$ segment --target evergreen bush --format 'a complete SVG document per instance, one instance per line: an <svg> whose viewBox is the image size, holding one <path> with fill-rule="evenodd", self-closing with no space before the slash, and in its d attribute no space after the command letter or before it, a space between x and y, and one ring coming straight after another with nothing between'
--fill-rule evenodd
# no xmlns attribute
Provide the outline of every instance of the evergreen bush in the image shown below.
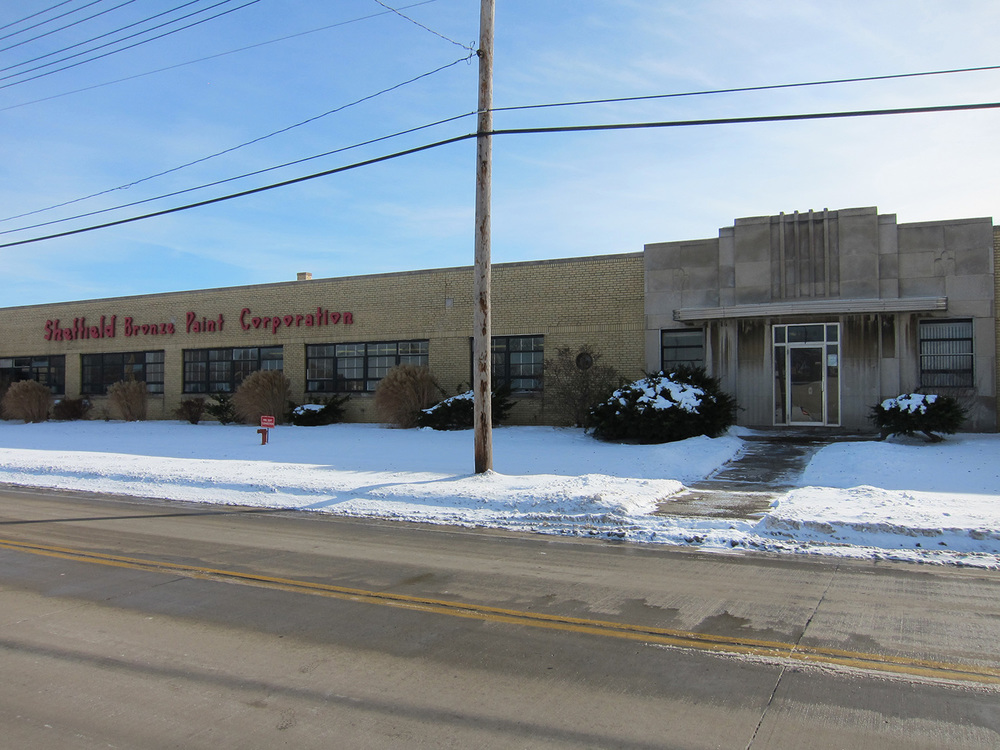
<svg viewBox="0 0 1000 750"><path fill-rule="evenodd" d="M912 436L918 432L922 434L931 442L939 442L943 440L942 434L953 434L961 428L967 416L966 410L953 397L928 394L911 393L891 398L871 408L870 418L879 430L883 439L891 435L903 435Z"/></svg>
<svg viewBox="0 0 1000 750"><path fill-rule="evenodd" d="M207 408L204 398L198 397L183 400L173 414L179 419L187 421L191 424L196 425L200 422Z"/></svg>
<svg viewBox="0 0 1000 750"><path fill-rule="evenodd" d="M146 419L147 415L148 394L145 382L130 379L113 383L108 390L108 400L111 408L123 421L142 421Z"/></svg>
<svg viewBox="0 0 1000 750"><path fill-rule="evenodd" d="M420 411L417 418L417 426L428 427L438 430L455 430L472 429L474 425L474 392L470 390L451 397ZM513 406L510 389L506 384L491 395L491 421L493 426L498 426L505 420Z"/></svg>
<svg viewBox="0 0 1000 750"><path fill-rule="evenodd" d="M295 406L290 411L290 421L296 426L319 426L337 423L342 421L346 410L345 406L350 396L334 396L322 402Z"/></svg>
<svg viewBox="0 0 1000 750"><path fill-rule="evenodd" d="M719 436L735 423L737 404L735 399L721 390L717 379L708 376L702 368L679 367L668 375L660 373L623 386L614 392L611 397L589 410L587 426L595 437L603 440L652 444L681 440L700 435Z"/></svg>
<svg viewBox="0 0 1000 750"><path fill-rule="evenodd" d="M281 370L258 370L246 377L232 396L232 405L237 418L247 424L258 424L262 415L275 416L276 424L285 423L285 415L290 393L290 381Z"/></svg>
<svg viewBox="0 0 1000 750"><path fill-rule="evenodd" d="M54 402L52 409L52 418L61 421L81 420L86 419L91 408L91 404L87 399L83 398L72 399L70 398L65 398Z"/></svg>
<svg viewBox="0 0 1000 750"><path fill-rule="evenodd" d="M231 424L237 421L237 417L232 402L232 398L231 394L225 393L220 393L212 395L212 402L205 404L205 411L223 425Z"/></svg>
<svg viewBox="0 0 1000 750"><path fill-rule="evenodd" d="M47 420L51 398L51 392L49 388L35 380L24 380L10 384L2 398L2 408L5 418L14 419L20 419L27 423L39 423Z"/></svg>
<svg viewBox="0 0 1000 750"><path fill-rule="evenodd" d="M426 367L404 364L393 368L380 380L375 393L375 405L376 413L381 421L403 428L415 427L421 410L435 403L442 391Z"/></svg>

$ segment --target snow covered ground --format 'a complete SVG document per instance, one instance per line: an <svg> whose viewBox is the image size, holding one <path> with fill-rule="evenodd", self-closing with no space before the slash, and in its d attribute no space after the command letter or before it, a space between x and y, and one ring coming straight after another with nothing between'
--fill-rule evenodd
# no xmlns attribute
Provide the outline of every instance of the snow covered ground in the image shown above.
<svg viewBox="0 0 1000 750"><path fill-rule="evenodd" d="M472 433L390 429L376 425L334 425L323 427L278 427L263 447L255 427L169 422L120 423L99 421L32 424L0 421L0 483L211 503L308 510L347 515L599 537L647 543L693 545L709 551L753 550L956 564L1000 569L1000 435L956 435L934 446L906 439L828 445L813 457L798 488L778 497L762 520L653 516L655 509L691 482L706 476L739 453L743 443L738 429L719 439L700 438L657 446L603 444L575 429L511 427L494 430L495 473L474 475Z"/></svg>

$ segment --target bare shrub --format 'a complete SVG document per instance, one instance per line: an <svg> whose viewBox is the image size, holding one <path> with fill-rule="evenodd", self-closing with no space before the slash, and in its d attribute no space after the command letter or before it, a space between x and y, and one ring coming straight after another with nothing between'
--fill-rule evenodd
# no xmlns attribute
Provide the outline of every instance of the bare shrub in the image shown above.
<svg viewBox="0 0 1000 750"><path fill-rule="evenodd" d="M91 408L90 402L84 398L65 398L54 402L52 409L52 418L59 421L81 420L86 418Z"/></svg>
<svg viewBox="0 0 1000 750"><path fill-rule="evenodd" d="M37 423L47 421L51 396L49 388L42 384L32 380L25 380L10 384L2 398L2 409L6 418L15 419L21 419L25 422Z"/></svg>
<svg viewBox="0 0 1000 750"><path fill-rule="evenodd" d="M112 411L125 421L142 421L146 419L147 413L148 392L145 382L130 379L117 382L111 385L108 390L108 400Z"/></svg>
<svg viewBox="0 0 1000 750"><path fill-rule="evenodd" d="M284 423L290 396L290 381L281 370L259 370L251 374L242 382L233 395L231 401L237 417L242 421L249 424L258 423L262 415L270 415L275 417L276 423Z"/></svg>
<svg viewBox="0 0 1000 750"><path fill-rule="evenodd" d="M437 402L443 394L427 367L403 364L392 368L379 383L375 393L375 405L376 413L381 421L403 428L415 427L421 410L426 408Z"/></svg>
<svg viewBox="0 0 1000 750"><path fill-rule="evenodd" d="M544 394L547 409L556 424L584 427L590 410L624 382L615 367L599 364L602 356L588 344L578 349L560 347L553 358L546 360L544 364L545 389Z"/></svg>
<svg viewBox="0 0 1000 750"><path fill-rule="evenodd" d="M205 413L206 407L204 398L198 398L184 399L175 411L175 415L178 419L185 420L192 424L197 425Z"/></svg>

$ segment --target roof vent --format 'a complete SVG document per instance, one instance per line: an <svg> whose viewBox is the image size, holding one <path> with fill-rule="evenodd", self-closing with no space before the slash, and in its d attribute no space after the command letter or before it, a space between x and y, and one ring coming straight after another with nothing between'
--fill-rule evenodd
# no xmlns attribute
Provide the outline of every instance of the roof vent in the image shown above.
<svg viewBox="0 0 1000 750"><path fill-rule="evenodd" d="M297 281L304 281L312 279L312 272L297 272Z"/></svg>

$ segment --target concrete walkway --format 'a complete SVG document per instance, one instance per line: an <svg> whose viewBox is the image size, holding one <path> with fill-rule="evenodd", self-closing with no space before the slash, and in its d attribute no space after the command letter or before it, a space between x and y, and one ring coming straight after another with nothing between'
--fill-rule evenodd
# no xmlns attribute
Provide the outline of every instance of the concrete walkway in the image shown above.
<svg viewBox="0 0 1000 750"><path fill-rule="evenodd" d="M797 481L811 458L819 449L833 442L842 441L875 440L878 436L871 434L818 432L814 430L756 430L744 436L745 446L739 454L705 479L694 483L659 506L656 515L755 519L761 517L775 498L797 486Z"/></svg>

